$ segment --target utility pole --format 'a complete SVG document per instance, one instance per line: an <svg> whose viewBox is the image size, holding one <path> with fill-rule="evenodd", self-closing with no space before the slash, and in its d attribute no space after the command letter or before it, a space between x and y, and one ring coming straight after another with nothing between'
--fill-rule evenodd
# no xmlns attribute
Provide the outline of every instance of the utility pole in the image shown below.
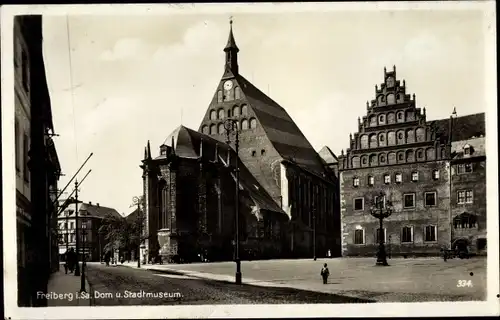
<svg viewBox="0 0 500 320"><path fill-rule="evenodd" d="M78 228L79 230L78 223L78 215L79 217L78 210L78 180L75 180L75 218L76 222L75 229L76 245L75 243L76 249L76 263L74 275L76 276L80 276L79 259L79 239Z"/></svg>

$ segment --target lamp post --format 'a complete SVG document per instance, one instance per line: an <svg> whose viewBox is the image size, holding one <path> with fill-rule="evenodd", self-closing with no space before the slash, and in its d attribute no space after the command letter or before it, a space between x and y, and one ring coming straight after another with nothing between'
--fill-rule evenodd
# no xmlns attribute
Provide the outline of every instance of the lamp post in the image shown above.
<svg viewBox="0 0 500 320"><path fill-rule="evenodd" d="M139 197L135 196L134 198L133 196L133 202L132 206L133 206L137 205L137 209L138 211L137 215L137 219L139 223L139 232L138 239L139 237L138 248L138 256L137 267L140 268L141 266L140 260L141 256L141 252L140 252L142 240L142 219L140 207L141 200Z"/></svg>
<svg viewBox="0 0 500 320"><path fill-rule="evenodd" d="M236 157L235 172L236 178L235 201L235 226L236 224L235 233L235 260L236 266L235 283L240 285L242 281L241 266L241 262L239 256L239 196L239 134L238 121L231 119L227 119L224 123L224 127L226 131L227 137L227 144L230 145L230 136L233 132L235 135L235 145ZM227 164L230 166L230 163Z"/></svg>
<svg viewBox="0 0 500 320"><path fill-rule="evenodd" d="M85 261L85 256L86 236L87 233L86 228L86 224L83 220L81 225L82 231L82 237L83 247L82 260L81 279L81 287L80 292L86 292L85 283L85 270L86 266Z"/></svg>
<svg viewBox="0 0 500 320"><path fill-rule="evenodd" d="M384 266L388 266L386 253L384 243L383 220L391 215L393 210L392 203L386 199L385 193L381 192L375 199L372 206L370 208L370 214L379 220L379 245L377 255L377 260L376 265Z"/></svg>

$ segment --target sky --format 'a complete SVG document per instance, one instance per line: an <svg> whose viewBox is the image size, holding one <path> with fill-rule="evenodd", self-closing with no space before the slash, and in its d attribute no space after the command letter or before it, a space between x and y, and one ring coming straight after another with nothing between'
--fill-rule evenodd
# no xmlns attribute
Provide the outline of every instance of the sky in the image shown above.
<svg viewBox="0 0 500 320"><path fill-rule="evenodd" d="M131 198L142 194L142 171L140 167L146 143L150 139L153 156L157 155L165 138L181 124L197 130L209 105L224 70L224 49L229 31L229 16L233 15L233 31L239 50L240 73L285 108L317 152L327 144L335 154L348 147L349 134L357 130L357 118L366 114L366 101L374 98L376 86L383 82L384 66L390 71L396 64L398 80L406 80L407 92L416 94L418 107L426 107L428 120L449 117L455 106L459 116L485 111L487 96L485 92L485 26L483 12L468 10L357 11L303 12L280 13L275 10L269 13L146 15L92 15L44 16L43 30L45 63L53 113L56 146L64 174L59 183L61 189L92 151L93 156L79 175L80 179L91 168L92 172L81 186L79 199L111 207L126 215L133 211Z"/></svg>

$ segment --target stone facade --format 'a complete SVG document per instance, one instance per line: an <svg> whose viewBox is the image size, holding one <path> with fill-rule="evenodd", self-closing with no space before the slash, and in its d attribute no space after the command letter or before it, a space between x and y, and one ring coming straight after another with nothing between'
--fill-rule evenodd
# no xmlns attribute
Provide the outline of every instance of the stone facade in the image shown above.
<svg viewBox="0 0 500 320"><path fill-rule="evenodd" d="M417 108L415 94L412 98L406 93L405 80L401 83L396 77L396 68L392 71L384 71L384 82L380 87L376 86L376 98L367 103L367 115L358 119L359 131L350 137L350 147L339 157L341 188L342 249L343 255L376 255L379 233L379 221L369 214L376 196L383 192L393 205L393 214L384 221L384 239L389 255L436 255L444 247L454 247L457 239L468 238L469 251L476 252L477 246L469 246L485 233L485 194L485 160L484 145L478 141L484 137L484 114L474 115L427 122L425 109ZM454 218L464 213L467 220L470 213L479 217L476 224L459 231L453 225ZM472 203L457 203L457 192L471 189L473 184L478 186ZM457 174L455 167L463 161L475 163L473 173ZM457 146L477 145L476 155L462 160L463 151Z"/></svg>

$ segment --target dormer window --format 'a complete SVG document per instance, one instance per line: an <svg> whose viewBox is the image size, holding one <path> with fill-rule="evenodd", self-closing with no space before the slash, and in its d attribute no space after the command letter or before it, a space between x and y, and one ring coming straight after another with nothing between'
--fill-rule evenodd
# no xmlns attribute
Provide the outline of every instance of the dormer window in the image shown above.
<svg viewBox="0 0 500 320"><path fill-rule="evenodd" d="M464 155L471 155L471 146L467 144L466 144L463 149L464 151Z"/></svg>

